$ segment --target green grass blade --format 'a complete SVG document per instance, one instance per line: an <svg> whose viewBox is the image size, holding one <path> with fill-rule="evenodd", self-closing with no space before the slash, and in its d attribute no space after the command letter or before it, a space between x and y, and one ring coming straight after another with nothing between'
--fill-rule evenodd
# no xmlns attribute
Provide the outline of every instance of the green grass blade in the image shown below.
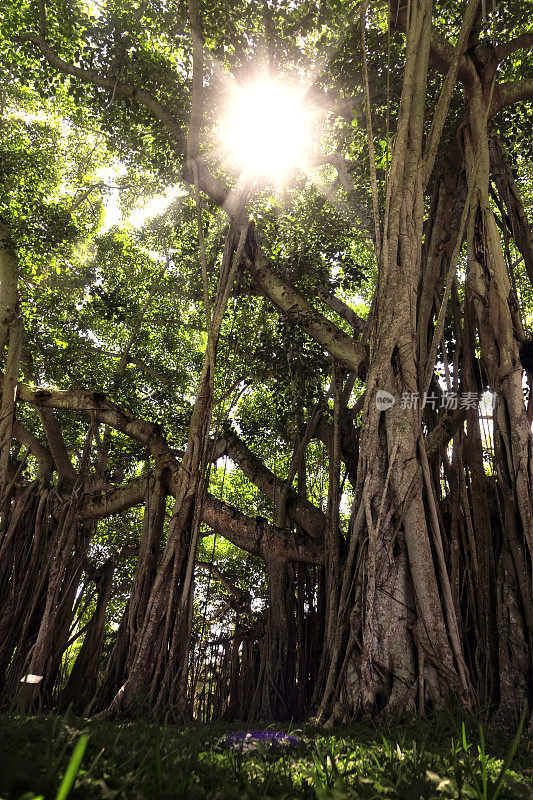
<svg viewBox="0 0 533 800"><path fill-rule="evenodd" d="M467 743L466 734L466 729L464 721L463 720L461 727L462 741L462 745L465 752L468 752L469 747Z"/></svg>
<svg viewBox="0 0 533 800"><path fill-rule="evenodd" d="M80 766L87 744L89 738L88 734L82 734L79 739L76 745L57 793L56 800L66 800L74 782Z"/></svg>
<svg viewBox="0 0 533 800"><path fill-rule="evenodd" d="M487 770L487 758L486 753L484 733L483 727L480 723L479 727L480 747L480 753L482 773L483 800L487 800L487 781L488 777Z"/></svg>

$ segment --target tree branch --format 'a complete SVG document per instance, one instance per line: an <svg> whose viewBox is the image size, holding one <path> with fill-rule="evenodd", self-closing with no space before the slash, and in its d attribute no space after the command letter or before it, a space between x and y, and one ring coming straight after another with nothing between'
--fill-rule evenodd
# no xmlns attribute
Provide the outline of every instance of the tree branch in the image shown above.
<svg viewBox="0 0 533 800"><path fill-rule="evenodd" d="M27 447L29 452L37 459L39 466L39 478L42 480L48 480L51 476L54 466L52 457L49 451L33 434L28 431L15 419L13 423L13 436L20 442Z"/></svg>
<svg viewBox="0 0 533 800"><path fill-rule="evenodd" d="M118 80L114 77L104 77L97 70L78 67L67 62L55 54L49 46L43 36L28 33L16 38L22 42L29 42L37 46L50 64L60 72L75 77L83 82L97 86L108 91L116 96L132 99L144 106L162 123L169 134L174 144L181 153L185 150L185 143L181 127L172 114L154 98L152 94L142 88L138 88L129 83Z"/></svg>
<svg viewBox="0 0 533 800"><path fill-rule="evenodd" d="M47 389L33 389L25 384L19 383L17 387L17 401L28 403L36 407L52 408L85 413L92 419L105 423L145 445L153 456L160 469L169 467L174 471L177 463L174 452L170 447L156 424L147 422L137 419L130 414L106 399L105 393L92 391L65 390Z"/></svg>
<svg viewBox="0 0 533 800"><path fill-rule="evenodd" d="M265 559L275 557L282 557L289 561L299 561L315 564L323 563L323 544L305 535L288 532L271 524L261 517L252 518L244 514L234 507L207 494L204 501L202 511L202 521L218 534L247 552ZM128 484L100 494L86 497L80 506L79 513L84 519L93 520L113 515L144 502L150 480L145 476L133 480Z"/></svg>
<svg viewBox="0 0 533 800"><path fill-rule="evenodd" d="M440 72L446 74L449 70L454 58L454 47L437 30L433 28L431 33L430 46L430 59L433 66ZM476 70L470 59L464 56L460 59L459 66L458 75L461 80L468 83L476 78ZM406 32L406 5L394 12L391 4L391 23L392 27L403 32Z"/></svg>
<svg viewBox="0 0 533 800"><path fill-rule="evenodd" d="M343 301L333 294L328 292L323 287L318 287L317 294L326 304L329 308L343 318L354 330L355 335L359 337L366 327L366 321L357 315L355 311Z"/></svg>
<svg viewBox="0 0 533 800"><path fill-rule="evenodd" d="M61 477L74 482L76 478L76 472L69 457L60 427L52 409L42 407L38 409L38 413L45 432L56 468L58 473Z"/></svg>
<svg viewBox="0 0 533 800"><path fill-rule="evenodd" d="M84 496L80 508L80 514L84 519L93 520L100 519L111 516L138 505L144 502L150 480L145 476L134 479L123 486L117 487L102 493Z"/></svg>
<svg viewBox="0 0 533 800"><path fill-rule="evenodd" d="M533 99L533 78L525 79L524 80L496 85L494 89L492 101L489 114L489 117L493 116L507 106L522 100L529 100Z"/></svg>
<svg viewBox="0 0 533 800"><path fill-rule="evenodd" d="M528 49L533 48L533 33L523 33L517 37L496 47L496 55L499 61L501 61L510 55L521 49Z"/></svg>
<svg viewBox="0 0 533 800"><path fill-rule="evenodd" d="M316 564L324 564L324 554L323 543L312 539L304 535L289 532L269 523L261 517L251 518L243 514L232 506L207 494L202 513L202 520L214 531L242 549L266 560L278 557L284 560Z"/></svg>
<svg viewBox="0 0 533 800"><path fill-rule="evenodd" d="M245 256L245 263L255 283L277 308L286 315L291 322L297 325L308 335L318 343L343 366L357 373L360 366L366 358L365 348L350 337L321 314L295 289L278 274L265 258L260 255L253 260Z"/></svg>
<svg viewBox="0 0 533 800"><path fill-rule="evenodd" d="M426 186L433 170L442 133L459 73L460 66L470 33L477 11L479 0L468 0L467 6L463 16L461 28L456 46L453 50L449 69L444 80L433 117L430 130L424 151L424 186Z"/></svg>
<svg viewBox="0 0 533 800"><path fill-rule="evenodd" d="M155 459L159 469L169 469L174 479L181 465L157 425L139 420L106 399L103 393L86 391L41 389L34 390L24 384L17 384L17 400L39 407L52 408L81 412L120 431L145 445ZM142 501L147 488L140 479L124 487L119 487L87 501L86 514L92 518L110 515ZM236 451L240 450L239 466L248 477L254 475L256 484L266 496L272 499L281 495L284 483L267 470L237 437L233 437L233 446L225 439L225 451L237 460ZM311 536L318 538L322 536L325 524L325 516L309 502L289 497L287 509L289 514ZM173 492L173 480L168 491ZM222 453L219 446L219 458Z"/></svg>
<svg viewBox="0 0 533 800"><path fill-rule="evenodd" d="M229 431L217 441L216 446L215 459L227 455L233 462L237 464L246 477L277 507L285 491L285 483L267 468L263 463L234 432ZM287 504L286 508L288 516L310 536L316 539L323 538L326 523L326 516L308 500L298 497L295 492L289 491L287 498Z"/></svg>
<svg viewBox="0 0 533 800"><path fill-rule="evenodd" d="M19 42L31 43L37 46L49 63L61 73L72 76L85 83L93 85L103 89L115 96L131 99L145 107L155 118L161 122L170 137L172 145L178 154L183 154L187 149L182 129L173 114L167 109L148 91L112 77L105 77L96 70L78 67L67 62L55 54L42 35L29 33L15 38ZM198 160L198 175L199 187L218 205L223 206L229 193L228 188L219 180L213 176L205 164ZM189 165L185 165L182 174L185 181L193 183L192 171Z"/></svg>

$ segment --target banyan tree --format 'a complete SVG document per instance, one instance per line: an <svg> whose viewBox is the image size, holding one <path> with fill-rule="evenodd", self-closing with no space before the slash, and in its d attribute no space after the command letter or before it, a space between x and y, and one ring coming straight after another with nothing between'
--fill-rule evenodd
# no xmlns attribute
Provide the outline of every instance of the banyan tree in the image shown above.
<svg viewBox="0 0 533 800"><path fill-rule="evenodd" d="M436 1L256 3L41 1L4 5L0 50L6 80L1 91L0 346L3 355L0 427L0 705L11 707L27 674L43 677L27 694L33 709L67 708L102 718L147 714L162 719L315 719L324 724L347 723L364 714L393 718L458 702L469 709L488 708L500 724L513 725L533 693L533 476L531 431L533 352L528 325L533 314L533 236L528 218L533 192L528 121L533 97L533 30L524 5Z"/></svg>

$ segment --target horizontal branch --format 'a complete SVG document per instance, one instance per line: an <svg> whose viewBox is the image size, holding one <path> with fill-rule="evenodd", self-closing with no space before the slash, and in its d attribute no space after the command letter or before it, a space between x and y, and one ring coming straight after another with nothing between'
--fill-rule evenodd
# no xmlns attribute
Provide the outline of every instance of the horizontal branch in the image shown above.
<svg viewBox="0 0 533 800"><path fill-rule="evenodd" d="M316 564L324 564L324 544L304 535L287 531L269 523L262 517L251 518L243 514L232 506L207 494L203 505L202 520L214 531L242 549L267 561L278 558L283 560Z"/></svg>
<svg viewBox="0 0 533 800"><path fill-rule="evenodd" d="M505 107L520 101L533 99L533 78L513 82L495 85L490 109L489 116L493 116L501 111Z"/></svg>
<svg viewBox="0 0 533 800"><path fill-rule="evenodd" d="M496 47L496 55L499 62L521 49L529 49L533 48L533 33L523 33L517 37Z"/></svg>
<svg viewBox="0 0 533 800"><path fill-rule="evenodd" d="M137 419L106 399L103 393L87 391L40 389L34 390L23 383L17 386L17 400L36 406L81 412L120 431L145 445L156 461L159 470L167 468L175 478L180 467L180 463L157 426ZM114 489L87 500L84 506L84 514L91 518L108 516L142 502L146 492L146 479L138 479L125 486ZM238 438L234 437L232 454L237 461L236 451L240 450L240 465L247 476L254 475L258 486L267 497L274 500L281 495L284 484L261 464ZM289 497L288 512L309 535L320 539L325 527L325 516L308 501ZM231 445L226 440L224 447L230 456ZM174 480L168 489L172 493Z"/></svg>
<svg viewBox="0 0 533 800"><path fill-rule="evenodd" d="M288 532L271 524L261 517L251 518L229 504L208 495L204 499L202 510L202 521L216 533L245 551L267 560L280 557L290 561L299 561L316 564L323 563L323 544L312 539L305 535ZM145 500L148 487L148 477L140 477L123 486L93 496L89 495L84 498L79 510L84 519L98 519L116 514L129 508L142 504Z"/></svg>
<svg viewBox="0 0 533 800"><path fill-rule="evenodd" d="M135 506L142 504L145 500L149 482L148 477L144 476L135 479L124 485L101 493L85 496L80 507L80 514L84 519L93 520L112 516Z"/></svg>
<svg viewBox="0 0 533 800"><path fill-rule="evenodd" d="M105 393L92 391L45 389L33 389L25 384L19 383L17 387L17 401L30 404L37 408L42 407L81 412L88 415L92 419L107 424L111 427L122 432L146 446L158 465L159 469L169 467L174 471L176 464L175 454L166 441L159 428L156 424L139 420L107 399Z"/></svg>

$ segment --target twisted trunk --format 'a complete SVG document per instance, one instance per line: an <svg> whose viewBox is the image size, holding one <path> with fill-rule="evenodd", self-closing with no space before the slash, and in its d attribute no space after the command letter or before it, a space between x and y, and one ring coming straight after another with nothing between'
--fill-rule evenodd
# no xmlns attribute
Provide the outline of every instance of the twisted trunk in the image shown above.
<svg viewBox="0 0 533 800"><path fill-rule="evenodd" d="M439 706L452 690L469 703L470 687L443 549L441 524L436 508L435 492L423 442L421 409L417 403L402 407L398 401L405 393L420 396L430 364L425 361L425 340L418 335L417 305L422 281L422 241L426 164L421 144L430 40L432 3L422 1L412 6L403 87L396 138L389 179L382 247L370 340L370 348L357 475L357 493L361 505L352 519L348 554L341 571L338 603L327 647L329 668L317 717L320 721L347 722L360 712L398 714L413 706L417 693L422 708L428 700ZM380 389L398 399L387 411L379 410L376 402ZM422 316L428 314L431 299L423 290Z"/></svg>
<svg viewBox="0 0 533 800"><path fill-rule="evenodd" d="M161 537L163 532L167 492L162 477L157 477L148 483L146 494L139 552L134 574L132 590L116 635L116 639L95 698L95 710L101 710L109 705L127 678L129 666L134 659L138 633L142 630L160 556Z"/></svg>

